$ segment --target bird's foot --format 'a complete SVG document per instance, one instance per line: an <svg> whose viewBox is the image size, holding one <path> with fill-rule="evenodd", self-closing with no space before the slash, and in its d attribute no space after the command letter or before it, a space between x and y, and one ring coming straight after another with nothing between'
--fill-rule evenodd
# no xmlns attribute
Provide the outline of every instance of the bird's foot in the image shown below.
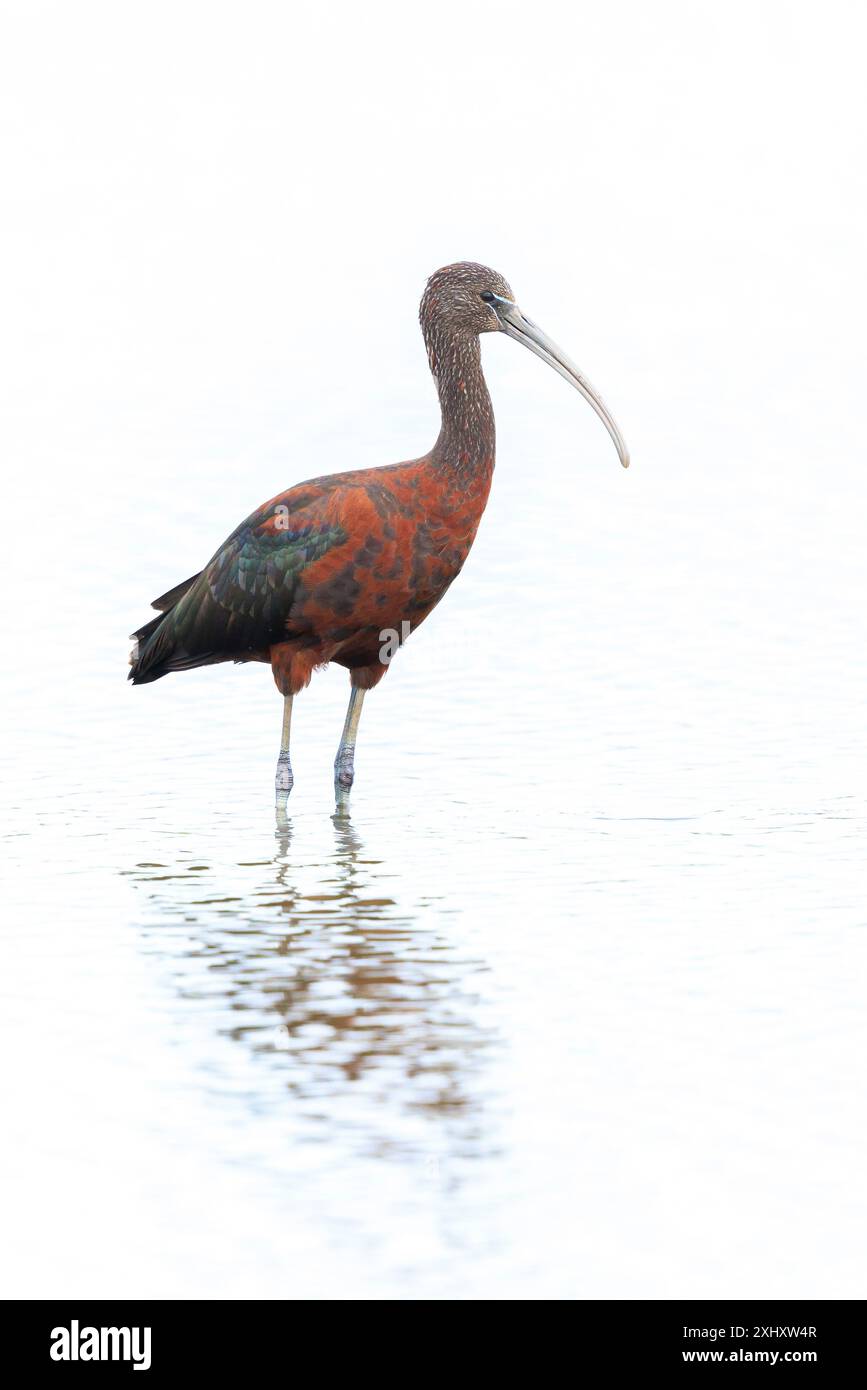
<svg viewBox="0 0 867 1390"><path fill-rule="evenodd" d="M281 753L278 760L275 782L275 791L277 803L285 803L295 784L288 753Z"/></svg>
<svg viewBox="0 0 867 1390"><path fill-rule="evenodd" d="M342 812L348 808L350 791L354 781L354 764L352 756L344 756L336 758L334 766L334 784L337 809Z"/></svg>

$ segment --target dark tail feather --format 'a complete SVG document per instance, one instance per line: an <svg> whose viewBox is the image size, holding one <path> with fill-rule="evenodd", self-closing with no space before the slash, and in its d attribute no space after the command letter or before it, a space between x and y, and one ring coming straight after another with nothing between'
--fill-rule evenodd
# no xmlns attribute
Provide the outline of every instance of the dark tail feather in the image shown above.
<svg viewBox="0 0 867 1390"><path fill-rule="evenodd" d="M200 576L201 571L174 587L156 599L152 601L151 607L164 614L174 607Z"/></svg>
<svg viewBox="0 0 867 1390"><path fill-rule="evenodd" d="M159 630L165 622L167 614L161 613L130 636L134 644L129 657L130 670L127 678L135 684L142 684L158 679L166 673L166 668L159 659L158 649L166 647L165 641L160 641L158 636Z"/></svg>
<svg viewBox="0 0 867 1390"><path fill-rule="evenodd" d="M203 651L192 655L176 644L176 635L166 613L159 616L131 635L134 645L130 655L130 669L128 677L134 685L150 683L174 671L187 670L227 660L226 654Z"/></svg>
<svg viewBox="0 0 867 1390"><path fill-rule="evenodd" d="M130 653L128 678L136 685L155 681L171 671L209 663L219 659L207 653L192 657L177 646L175 624L171 621L173 610L199 577L198 573L168 591L153 602L151 606L162 611L130 636L134 644Z"/></svg>

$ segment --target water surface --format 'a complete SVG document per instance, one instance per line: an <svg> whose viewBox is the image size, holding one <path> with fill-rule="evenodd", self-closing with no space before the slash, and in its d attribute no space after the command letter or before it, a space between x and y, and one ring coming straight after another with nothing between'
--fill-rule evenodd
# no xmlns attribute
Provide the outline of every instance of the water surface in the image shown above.
<svg viewBox="0 0 867 1390"><path fill-rule="evenodd" d="M329 779L347 691L344 672L327 671L296 704L295 787L286 820L276 824L270 796L281 706L263 667L207 669L134 691L123 684L124 634L171 573L133 574L118 553L74 582L86 625L56 632L52 658L69 675L51 689L19 670L15 732L7 752L7 968L3 979L11 1239L16 1253L14 1289L33 1293L660 1296L697 1292L741 1295L851 1292L858 1279L866 1225L858 1178L864 1059L864 775L860 757L864 655L856 645L862 554L843 545L822 586L794 558L813 521L802 499L740 498L701 532L698 504L656 496L641 472L570 476L577 506L558 515L549 500L565 484L555 443L530 500L519 473L500 468L489 516L463 577L365 705L351 817L335 817ZM153 491L137 515L182 547L173 526L213 538L216 523L166 519ZM724 572L729 527L741 537L740 569ZM771 507L779 541L770 555L760 541ZM803 641L805 615L825 598L821 621Z"/></svg>

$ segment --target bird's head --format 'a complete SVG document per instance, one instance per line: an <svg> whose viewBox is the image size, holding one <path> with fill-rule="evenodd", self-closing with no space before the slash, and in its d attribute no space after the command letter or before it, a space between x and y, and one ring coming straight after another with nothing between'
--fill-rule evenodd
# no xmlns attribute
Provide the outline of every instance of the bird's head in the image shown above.
<svg viewBox="0 0 867 1390"><path fill-rule="evenodd" d="M603 421L614 443L623 467L629 468L629 453L622 435L613 417L596 390L564 352L534 323L523 314L507 281L496 271L477 263L461 262L438 269L428 280L420 305L420 319L426 340L430 341L444 335L449 337L476 336L484 332L501 331L522 344L548 364L583 395Z"/></svg>

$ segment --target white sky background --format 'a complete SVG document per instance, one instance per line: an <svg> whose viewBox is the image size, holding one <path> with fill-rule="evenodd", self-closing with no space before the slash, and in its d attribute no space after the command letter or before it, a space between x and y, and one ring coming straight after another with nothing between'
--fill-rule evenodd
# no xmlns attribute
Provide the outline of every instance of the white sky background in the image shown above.
<svg viewBox="0 0 867 1390"><path fill-rule="evenodd" d="M449 259L480 258L505 271L526 310L561 339L620 414L638 469L703 468L711 444L791 483L817 453L823 460L822 486L847 486L864 434L851 412L860 395L865 179L861 24L857 5L477 4L452 5L4 5L0 81L3 271L2 386L15 454L32 457L43 440L84 433L95 470L127 430L167 431L205 421L214 402L237 423L236 450L246 452L276 396L285 400L301 448L334 425L358 420L360 463L390 459L396 411L435 408L417 337L415 309L423 276ZM575 420L575 404L499 344L487 354L492 382L530 380ZM326 364L333 374L333 420L304 407ZM39 459L51 487L70 482L57 456ZM513 408L508 390L498 390L501 429ZM409 453L427 447L428 436L406 442Z"/></svg>

